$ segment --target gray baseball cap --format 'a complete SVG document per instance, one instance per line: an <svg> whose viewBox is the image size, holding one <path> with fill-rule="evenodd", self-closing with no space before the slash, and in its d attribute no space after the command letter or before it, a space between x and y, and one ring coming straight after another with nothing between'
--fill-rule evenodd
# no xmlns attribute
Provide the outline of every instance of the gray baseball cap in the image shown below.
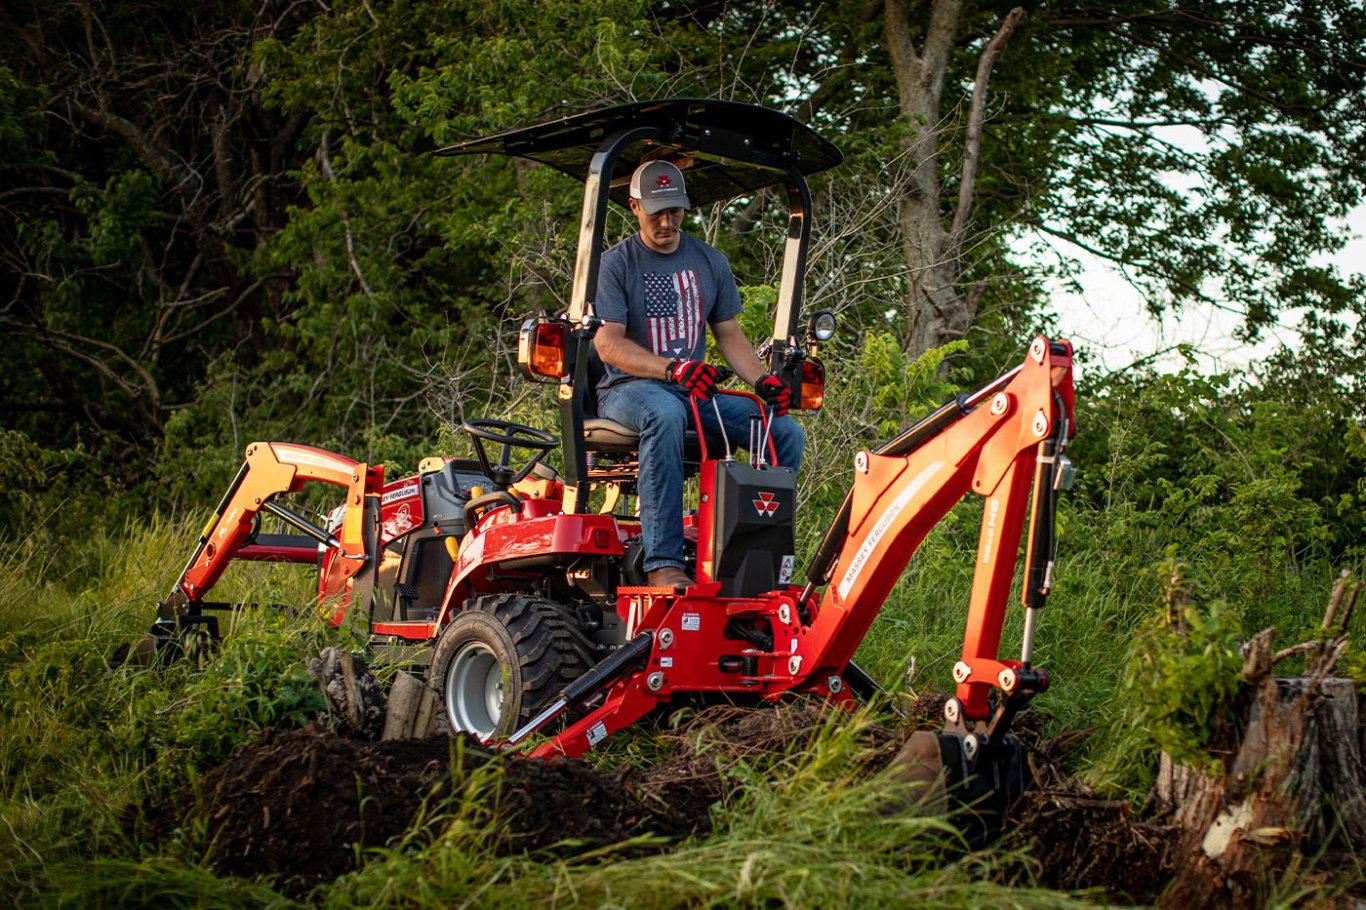
<svg viewBox="0 0 1366 910"><path fill-rule="evenodd" d="M672 163L660 159L641 164L632 175L629 191L631 197L637 199L645 212L651 215L668 208L689 209L689 205L684 178L680 169Z"/></svg>

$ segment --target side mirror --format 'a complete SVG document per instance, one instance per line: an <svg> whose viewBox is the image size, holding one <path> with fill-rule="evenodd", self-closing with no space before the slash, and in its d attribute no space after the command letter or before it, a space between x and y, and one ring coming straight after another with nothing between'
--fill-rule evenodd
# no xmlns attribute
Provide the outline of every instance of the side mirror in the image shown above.
<svg viewBox="0 0 1366 910"><path fill-rule="evenodd" d="M536 382L558 382L565 374L566 360L565 356L568 325L562 318L542 316L528 319L523 323L519 333L517 363L526 378Z"/></svg>

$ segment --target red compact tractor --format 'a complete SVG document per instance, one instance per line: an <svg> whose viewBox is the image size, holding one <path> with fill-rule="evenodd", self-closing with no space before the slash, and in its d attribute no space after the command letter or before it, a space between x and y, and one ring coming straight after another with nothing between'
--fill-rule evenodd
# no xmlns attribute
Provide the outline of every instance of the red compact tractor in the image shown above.
<svg viewBox="0 0 1366 910"><path fill-rule="evenodd" d="M217 634L213 610L234 607L203 600L231 559L284 560L318 565L318 595L334 622L366 631L373 648L425 666L448 728L516 746L538 731L549 735L530 754L578 756L655 709L686 696L768 701L799 692L846 703L877 688L851 659L918 544L951 507L971 491L986 500L962 650L938 743L948 778L966 797L1006 804L1023 786L1023 761L1008 728L1013 717L1049 680L1030 659L1036 618L1052 586L1056 501L1073 474L1064 451L1073 430L1072 352L1068 343L1035 337L1020 365L972 394L963 394L875 449L852 454L852 486L799 583L794 577L795 476L766 455L761 425L745 441L693 437L688 458L701 492L684 530L695 549L694 585L676 589L647 586L641 567L640 525L629 509L637 470L634 433L595 414L594 302L608 201L624 203L629 174L645 158L666 158L685 170L692 203L701 205L781 186L789 205L788 231L773 333L761 352L802 411L821 407L825 377L814 347L833 330L833 317L821 313L798 331L812 205L806 177L841 162L841 152L813 131L780 112L732 102L671 100L613 107L443 149L439 154L501 153L538 160L584 181L584 203L570 307L566 315L531 319L522 328L518 358L528 377L557 384L562 436L494 419L465 422L477 460L426 459L414 476L386 484L382 468L302 445L256 442L160 611L152 635L172 649L187 631ZM1019 660L997 655L1025 524L1029 524L1021 593L1025 617ZM303 514L287 497L317 482L338 487L343 499L325 518ZM298 532L272 535L261 529L270 514ZM564 456L558 473L541 462L557 446ZM737 461L738 441L757 451Z"/></svg>

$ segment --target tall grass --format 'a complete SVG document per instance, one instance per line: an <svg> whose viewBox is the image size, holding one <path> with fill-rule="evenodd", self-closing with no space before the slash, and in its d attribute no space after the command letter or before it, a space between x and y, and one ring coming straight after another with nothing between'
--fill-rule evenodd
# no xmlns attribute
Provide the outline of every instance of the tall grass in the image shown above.
<svg viewBox="0 0 1366 910"><path fill-rule="evenodd" d="M126 821L146 800L164 796L199 766L210 766L263 725L302 717L299 702L316 710L322 703L301 659L308 647L295 632L309 633L318 623L264 614L239 620L227 646L202 668L185 661L162 670L113 660L118 647L137 640L150 625L156 601L170 588L186 542L195 536L183 525L154 520L110 534L96 531L62 556L69 568L58 575L58 561L21 560L15 547L0 565L0 673L4 707L0 717L0 879L21 906L70 880L71 864L118 873L119 862L139 862L140 845L127 841ZM294 703L282 696L291 682L299 687Z"/></svg>

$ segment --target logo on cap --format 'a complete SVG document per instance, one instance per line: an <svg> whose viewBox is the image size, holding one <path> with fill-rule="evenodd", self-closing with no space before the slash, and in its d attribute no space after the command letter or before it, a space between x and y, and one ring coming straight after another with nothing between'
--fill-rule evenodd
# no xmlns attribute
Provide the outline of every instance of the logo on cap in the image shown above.
<svg viewBox="0 0 1366 910"><path fill-rule="evenodd" d="M671 178L667 175L660 175L656 181L657 186L662 188L670 186L672 182Z"/></svg>

